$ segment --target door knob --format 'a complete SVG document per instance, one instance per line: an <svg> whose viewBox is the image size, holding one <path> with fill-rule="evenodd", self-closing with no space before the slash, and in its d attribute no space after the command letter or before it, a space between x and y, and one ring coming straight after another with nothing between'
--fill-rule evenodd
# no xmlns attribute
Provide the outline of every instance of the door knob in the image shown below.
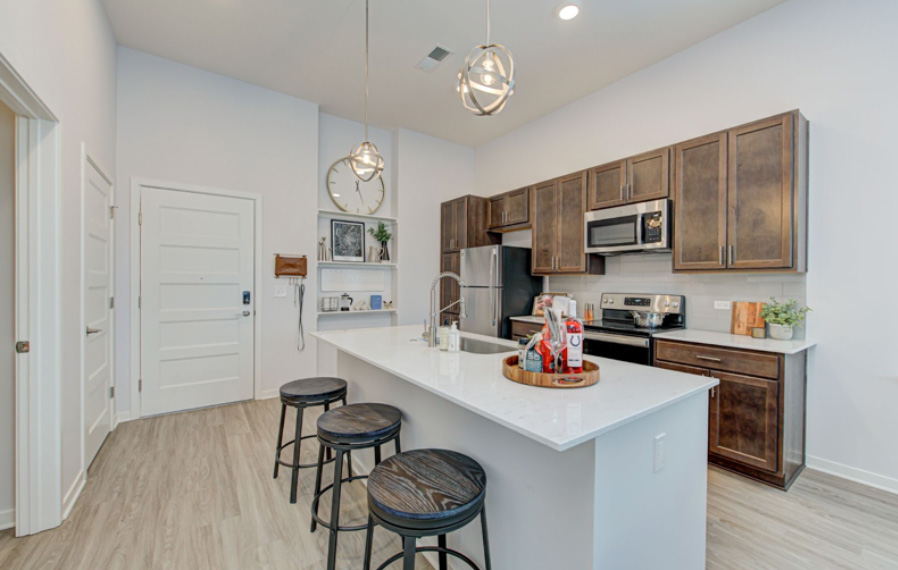
<svg viewBox="0 0 898 570"><path fill-rule="evenodd" d="M246 317L250 316L251 312L249 310L245 310L242 312L242 316Z"/></svg>
<svg viewBox="0 0 898 570"><path fill-rule="evenodd" d="M101 330L103 329L96 329L88 326L86 329L86 334L88 335L97 334L103 331Z"/></svg>

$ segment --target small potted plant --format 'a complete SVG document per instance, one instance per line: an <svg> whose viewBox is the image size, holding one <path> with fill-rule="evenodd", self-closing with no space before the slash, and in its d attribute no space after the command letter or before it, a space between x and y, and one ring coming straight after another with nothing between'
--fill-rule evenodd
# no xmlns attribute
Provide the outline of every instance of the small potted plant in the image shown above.
<svg viewBox="0 0 898 570"><path fill-rule="evenodd" d="M383 222L378 222L378 225L376 229L372 227L368 229L368 233L378 241L381 245L381 261L389 262L390 260L388 245L389 240L393 237L391 232L387 228L386 224Z"/></svg>
<svg viewBox="0 0 898 570"><path fill-rule="evenodd" d="M762 310L760 315L769 326L770 337L779 340L792 340L794 332L794 327L803 323L807 313L811 309L807 307L799 308L798 303L795 299L791 299L786 302L781 303L776 301L775 297L771 297L771 302L766 304Z"/></svg>

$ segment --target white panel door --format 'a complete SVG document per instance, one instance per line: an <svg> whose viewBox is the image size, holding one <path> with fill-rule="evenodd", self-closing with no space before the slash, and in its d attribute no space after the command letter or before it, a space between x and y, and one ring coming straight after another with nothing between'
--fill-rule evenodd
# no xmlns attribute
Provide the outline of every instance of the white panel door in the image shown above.
<svg viewBox="0 0 898 570"><path fill-rule="evenodd" d="M112 296L112 221L110 213L113 198L112 185L90 160L85 158L84 163L83 245L84 251L83 278L83 299L84 321L86 326L83 352L84 378L83 396L84 416L84 452L85 468L89 467L111 429L113 408L110 390L112 383L112 362L114 335L112 330L113 314L110 300Z"/></svg>
<svg viewBox="0 0 898 570"><path fill-rule="evenodd" d="M254 205L251 200L198 193L144 187L141 192L141 415L152 415L252 399L254 387ZM249 295L249 304L244 304L244 294Z"/></svg>

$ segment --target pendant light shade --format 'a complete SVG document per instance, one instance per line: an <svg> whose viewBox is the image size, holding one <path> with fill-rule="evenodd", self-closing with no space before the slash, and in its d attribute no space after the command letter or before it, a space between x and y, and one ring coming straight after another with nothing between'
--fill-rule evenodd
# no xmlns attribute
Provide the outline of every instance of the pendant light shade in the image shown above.
<svg viewBox="0 0 898 570"><path fill-rule="evenodd" d="M352 148L349 157L350 168L360 180L367 182L381 176L385 163L384 159L379 153L375 145L368 140L368 110L369 40L369 1L366 0L365 41L365 140Z"/></svg>
<svg viewBox="0 0 898 570"><path fill-rule="evenodd" d="M487 43L474 48L467 56L463 67L458 74L459 83L457 88L464 107L475 115L485 116L497 114L503 110L509 98L514 94L515 70L513 57L509 50L502 45L490 43L490 1L486 0L487 18Z"/></svg>
<svg viewBox="0 0 898 570"><path fill-rule="evenodd" d="M384 160L373 143L366 141L354 146L349 156L350 162L350 166L355 175L364 182L368 182L380 176L384 168Z"/></svg>

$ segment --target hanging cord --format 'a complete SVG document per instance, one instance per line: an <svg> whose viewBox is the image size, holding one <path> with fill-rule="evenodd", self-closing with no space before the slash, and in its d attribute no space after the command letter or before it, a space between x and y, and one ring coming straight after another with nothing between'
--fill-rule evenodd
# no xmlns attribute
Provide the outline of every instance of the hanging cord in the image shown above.
<svg viewBox="0 0 898 570"><path fill-rule="evenodd" d="M368 131L368 110L369 88L369 78L368 80L369 72L369 1L366 0L366 29L365 62L365 137L365 141L369 142Z"/></svg>
<svg viewBox="0 0 898 570"><path fill-rule="evenodd" d="M488 46L492 44L490 44L491 30L490 7L490 0L486 0L486 12L487 34L487 41L486 45Z"/></svg>
<svg viewBox="0 0 898 570"><path fill-rule="evenodd" d="M303 310L305 291L304 279L294 279L294 304L298 309L298 334L297 349L299 352L303 352L306 346L304 334L303 315Z"/></svg>

